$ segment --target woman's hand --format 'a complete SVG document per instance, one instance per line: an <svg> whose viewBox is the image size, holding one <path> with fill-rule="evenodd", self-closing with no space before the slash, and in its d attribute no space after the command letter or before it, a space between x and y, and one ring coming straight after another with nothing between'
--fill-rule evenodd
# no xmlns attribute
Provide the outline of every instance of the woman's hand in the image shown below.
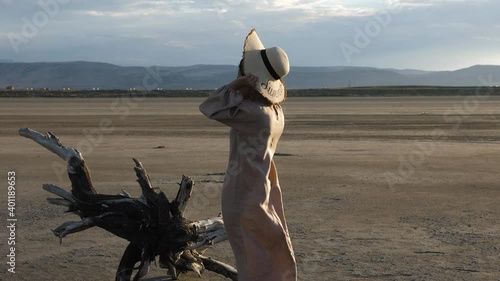
<svg viewBox="0 0 500 281"><path fill-rule="evenodd" d="M237 91L238 90L241 88L246 87L254 88L257 83L259 80L259 78L258 77L251 74L246 74L248 75L238 77L238 78L229 83L228 86Z"/></svg>

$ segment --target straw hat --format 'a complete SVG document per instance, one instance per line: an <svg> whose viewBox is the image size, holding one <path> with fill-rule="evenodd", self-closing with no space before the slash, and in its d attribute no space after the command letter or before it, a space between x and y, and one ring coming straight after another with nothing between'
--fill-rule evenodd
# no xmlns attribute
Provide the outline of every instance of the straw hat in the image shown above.
<svg viewBox="0 0 500 281"><path fill-rule="evenodd" d="M258 77L259 81L255 87L258 92L273 104L279 104L285 101L286 95L286 91L281 79L289 73L289 61L285 52L280 47L275 47L265 48L259 38L255 29L252 29L246 38L244 46L243 59L243 70L245 74L252 74Z"/></svg>

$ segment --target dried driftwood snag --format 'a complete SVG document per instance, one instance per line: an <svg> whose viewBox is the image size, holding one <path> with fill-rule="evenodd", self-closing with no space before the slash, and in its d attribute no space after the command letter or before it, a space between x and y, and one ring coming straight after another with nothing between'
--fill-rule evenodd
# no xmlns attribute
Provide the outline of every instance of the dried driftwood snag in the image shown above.
<svg viewBox="0 0 500 281"><path fill-rule="evenodd" d="M95 226L102 228L130 242L123 255L116 274L116 280L123 281L131 279L133 270L139 270L132 280L139 280L147 274L151 262L159 255L159 263L162 268L166 268L173 279L177 279L181 272L193 271L200 275L206 269L220 274L233 280L237 280L237 272L233 267L205 256L201 254L210 246L227 239L222 218L218 217L194 222L187 221L183 216L192 192L193 183L189 177L183 176L175 199L170 202L162 191L158 192L152 187L149 176L139 160L133 159L135 163L135 170L142 193L141 198L132 198L125 192L118 195L98 194L93 186L89 170L81 153L72 147L62 145L54 134L49 132L44 135L28 128L23 128L18 131L20 135L31 139L54 153L67 162L68 174L72 185L71 193L60 187L50 184L44 184L43 189L60 197L47 199L49 203L68 207L68 211L74 213L80 217L80 221L65 222L52 231L61 241L66 235L85 230Z"/></svg>

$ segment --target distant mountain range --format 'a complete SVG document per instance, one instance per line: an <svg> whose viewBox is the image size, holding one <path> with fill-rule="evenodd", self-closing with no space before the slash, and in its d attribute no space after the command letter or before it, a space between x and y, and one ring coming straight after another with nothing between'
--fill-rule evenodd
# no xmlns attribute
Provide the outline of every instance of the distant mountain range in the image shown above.
<svg viewBox="0 0 500 281"><path fill-rule="evenodd" d="M11 86L16 88L85 89L99 88L104 89L154 89L158 88L169 89L211 89L221 86L235 78L237 71L237 67L233 65L197 65L182 67L124 67L106 63L77 61L73 62L20 63L14 62L0 62L0 88ZM486 81L493 81L500 85L500 66L492 65L476 65L471 67L452 71L427 71L407 69L403 70L366 67L292 67L290 73L285 79L288 88L335 88L342 87L426 85L433 86L477 86L481 84L481 77Z"/></svg>

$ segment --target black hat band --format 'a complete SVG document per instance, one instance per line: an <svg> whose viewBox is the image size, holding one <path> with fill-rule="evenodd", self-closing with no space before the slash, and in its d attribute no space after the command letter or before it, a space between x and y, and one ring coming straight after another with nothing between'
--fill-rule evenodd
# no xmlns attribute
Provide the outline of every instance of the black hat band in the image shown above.
<svg viewBox="0 0 500 281"><path fill-rule="evenodd" d="M262 49L260 53L264 63L268 71L275 80L277 80L281 78L276 72L272 66L268 58L266 53L266 49Z"/></svg>

